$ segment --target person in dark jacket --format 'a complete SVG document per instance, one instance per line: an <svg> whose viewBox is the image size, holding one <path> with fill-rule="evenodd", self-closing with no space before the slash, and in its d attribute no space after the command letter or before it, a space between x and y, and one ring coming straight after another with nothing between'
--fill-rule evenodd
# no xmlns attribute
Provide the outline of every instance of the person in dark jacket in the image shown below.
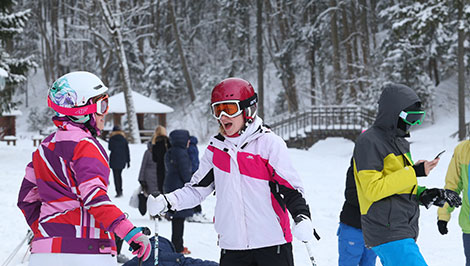
<svg viewBox="0 0 470 266"><path fill-rule="evenodd" d="M157 126L157 127L152 138L152 155L153 161L157 163L156 170L157 186L158 192L163 193L163 185L165 177L165 166L164 157L166 153L170 146L169 140L167 134L165 127L161 126Z"/></svg>
<svg viewBox="0 0 470 266"><path fill-rule="evenodd" d="M163 193L169 193L183 187L185 183L189 182L191 178L191 161L187 150L189 145L189 132L186 130L173 130L170 134L169 138L171 146L165 155L165 167L166 175L163 187ZM183 246L183 240L184 224L185 218L191 216L193 213L193 209L188 209L184 210L178 211L172 213L172 242L175 247L177 253L190 254L190 252L187 248Z"/></svg>
<svg viewBox="0 0 470 266"><path fill-rule="evenodd" d="M456 192L436 188L428 189L417 185L417 176L427 176L440 160L437 158L431 161L422 160L414 163L411 157L409 143L405 138L409 136L410 127L422 123L425 113L421 106L421 101L415 92L407 86L396 84L389 84L384 87L378 103L378 111L376 119L373 125L357 138L353 155L354 173L361 216L361 225L366 246L371 247L380 258L383 266L396 265L427 265L415 241L418 235L419 203L428 208L433 205L443 206L446 201L451 206L461 206L461 200Z"/></svg>
<svg viewBox="0 0 470 266"><path fill-rule="evenodd" d="M130 158L128 142L127 142L125 134L121 129L120 126L114 126L110 136L108 147L110 151L110 156L109 165L113 172L114 181L116 192L116 197L121 197L123 192L122 185L122 170L126 167L126 163L128 168L130 167Z"/></svg>
<svg viewBox="0 0 470 266"><path fill-rule="evenodd" d="M345 201L340 216L340 222L337 234L338 238L338 247L339 255L338 266L356 266L358 265L363 266L374 266L376 263L376 255L372 249L366 247L365 245L361 227L361 217L358 200L356 186L354 178L354 169L353 160L351 157L351 162L346 174Z"/></svg>
<svg viewBox="0 0 470 266"><path fill-rule="evenodd" d="M153 146L151 142L147 142L147 149L144 153L140 170L138 180L145 194L151 194L156 195L158 191L157 178L156 174L157 164L153 161L152 154L152 148Z"/></svg>

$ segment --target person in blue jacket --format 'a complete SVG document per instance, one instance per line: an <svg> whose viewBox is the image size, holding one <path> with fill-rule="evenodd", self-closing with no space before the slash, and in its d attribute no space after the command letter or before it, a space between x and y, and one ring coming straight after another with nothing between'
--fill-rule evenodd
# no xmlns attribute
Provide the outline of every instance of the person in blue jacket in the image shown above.
<svg viewBox="0 0 470 266"><path fill-rule="evenodd" d="M198 141L197 137L193 136L190 136L190 143L188 148L188 152L191 162L191 175L195 173L198 170L199 166L199 152L197 146ZM190 222L205 223L212 223L211 219L208 219L202 212L202 208L200 204L198 206L194 207L194 214L191 216L186 218L186 221Z"/></svg>
<svg viewBox="0 0 470 266"><path fill-rule="evenodd" d="M165 164L166 174L163 186L163 193L169 193L175 190L183 187L185 183L189 182L191 178L191 161L187 150L189 145L189 132L186 130L174 130L169 134L169 139L171 146L165 155ZM175 247L177 253L190 254L190 252L183 244L183 240L184 224L185 218L191 216L193 213L193 209L187 209L185 210L177 211L170 214L172 217L172 242Z"/></svg>

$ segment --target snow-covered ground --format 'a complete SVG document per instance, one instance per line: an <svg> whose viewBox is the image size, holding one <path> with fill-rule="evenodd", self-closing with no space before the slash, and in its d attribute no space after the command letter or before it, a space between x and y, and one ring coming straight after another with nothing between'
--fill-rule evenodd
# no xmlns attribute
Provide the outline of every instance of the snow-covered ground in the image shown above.
<svg viewBox="0 0 470 266"><path fill-rule="evenodd" d="M303 180L306 191L306 196L311 208L314 224L321 237L320 241L314 244L315 257L319 266L337 265L337 230L340 212L344 199L345 175L354 145L351 141L339 138L330 138L319 142L307 150L290 149L291 159ZM27 111L23 116L18 118L17 127L19 139L16 146L7 146L5 142L0 143L0 264L6 259L12 250L25 236L28 228L22 214L16 205L18 191L24 174L24 168L31 158L31 154L34 150L32 136L35 132L27 132ZM415 161L422 159L431 160L439 152L445 149L439 164L429 176L418 180L419 184L429 187L442 187L449 162L452 156L453 150L459 141L448 136L457 131L456 87L454 78L445 81L437 88L434 106L434 118L428 117L426 123L415 128L410 139L412 155ZM456 210L449 224L449 233L442 237L437 230L437 210L435 206L428 210L421 206L419 246L429 266L456 265L464 265L465 259L463 251L462 236L457 217L459 210ZM131 145L131 167L123 172L124 197L116 199L111 177L109 192L110 197L121 209L129 214L129 218L138 226L147 226L153 230L153 223L128 204L131 194L138 186L137 178L146 144ZM217 236L212 224L185 223L184 243L192 252L191 256L203 259L218 261L220 250L217 245ZM295 265L300 266L310 265L305 246L296 240L293 241ZM215 204L215 196L209 196L202 204L203 212L212 217ZM171 238L171 223L162 221L159 225L161 235ZM38 106L45 107L44 96L38 91L32 91L37 101L31 101L30 106ZM19 265L26 250L25 245L10 265ZM127 244L123 245L123 253L130 256ZM203 143L199 148L201 155L206 146ZM434 124L429 123L434 119Z"/></svg>
<svg viewBox="0 0 470 266"><path fill-rule="evenodd" d="M317 143L307 151L291 149L290 154L294 163L304 182L307 199L310 204L314 223L322 238L314 244L315 257L319 265L337 265L337 238L336 234L339 214L344 200L344 193L345 174L354 145L351 141L339 138L330 138ZM17 194L24 172L24 168L31 157L31 153L34 149L32 140L20 139L16 146L7 146L4 142L0 142L0 241L0 263L4 260L25 235L28 227L20 211L16 206ZM456 118L447 115L436 119L436 123L423 125L412 133L411 146L413 159L433 159L436 154L442 150L448 150L442 156L439 164L428 177L419 179L419 184L431 187L443 186L446 170L454 148L458 142L448 136L457 130ZM464 257L461 232L457 222L457 210L449 224L449 235L442 236L438 233L436 222L436 208L427 209L421 207L419 246L429 265L464 265ZM153 230L153 225L147 216L143 217L128 204L130 195L138 185L137 179L142 158L146 145L131 145L131 167L123 171L124 197L116 199L113 184L109 185L109 193L112 199L120 208L128 213L131 220L137 225L147 226ZM217 236L211 224L185 223L184 243L192 252L191 256L209 260L218 261L220 251L217 245ZM294 240L295 265L310 265L305 247L302 243ZM216 197L210 196L202 205L206 215L212 216ZM161 235L171 238L171 223L162 221L159 226ZM11 265L19 265L22 257L25 253L27 247L23 247ZM122 251L126 254L130 255L125 244ZM202 145L198 147L202 153L206 146Z"/></svg>

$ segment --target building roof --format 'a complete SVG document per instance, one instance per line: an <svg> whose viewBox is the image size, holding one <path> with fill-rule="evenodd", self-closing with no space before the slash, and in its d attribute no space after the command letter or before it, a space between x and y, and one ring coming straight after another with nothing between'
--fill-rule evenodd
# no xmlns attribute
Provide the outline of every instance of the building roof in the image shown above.
<svg viewBox="0 0 470 266"><path fill-rule="evenodd" d="M21 116L22 114L22 112L21 111L16 109L13 109L8 112L5 111L1 113L1 116Z"/></svg>
<svg viewBox="0 0 470 266"><path fill-rule="evenodd" d="M149 98L145 96L134 91L132 91L132 95L134 103L134 107L137 113L156 113L154 114L163 113L169 113L174 111L172 108L164 104ZM123 92L121 92L115 95L114 95L109 98L109 113L126 113L126 106Z"/></svg>

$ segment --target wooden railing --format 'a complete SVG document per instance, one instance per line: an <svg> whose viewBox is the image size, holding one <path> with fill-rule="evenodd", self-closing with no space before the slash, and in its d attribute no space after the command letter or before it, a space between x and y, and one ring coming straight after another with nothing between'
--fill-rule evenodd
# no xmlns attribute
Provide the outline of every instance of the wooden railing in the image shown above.
<svg viewBox="0 0 470 266"><path fill-rule="evenodd" d="M302 142L301 146L312 144L320 139L330 136L336 136L350 138L354 138L364 129L370 126L374 120L374 111L362 107L348 105L350 106L320 106L312 108L303 112L294 113L280 119L274 120L270 123L267 123L275 133L279 135L287 142L289 146L300 147L295 143ZM310 140L305 141L306 138Z"/></svg>

